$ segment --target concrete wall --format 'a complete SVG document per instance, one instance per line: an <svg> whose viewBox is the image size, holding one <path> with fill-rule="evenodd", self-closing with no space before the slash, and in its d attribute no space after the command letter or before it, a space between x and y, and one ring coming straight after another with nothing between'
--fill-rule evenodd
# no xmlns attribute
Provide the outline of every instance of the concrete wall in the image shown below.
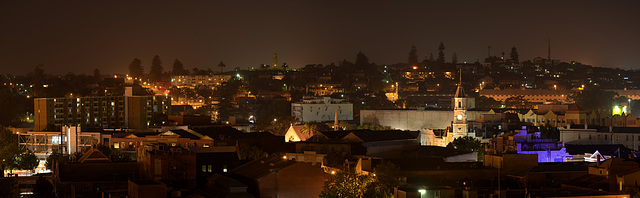
<svg viewBox="0 0 640 198"><path fill-rule="evenodd" d="M423 129L445 129L450 126L453 121L454 121L453 110L360 110L360 124L369 123L378 124L384 126L389 126L392 128L402 130L413 130L415 131ZM467 117L468 121L472 121L479 120L481 114L487 112L481 111L467 111Z"/></svg>

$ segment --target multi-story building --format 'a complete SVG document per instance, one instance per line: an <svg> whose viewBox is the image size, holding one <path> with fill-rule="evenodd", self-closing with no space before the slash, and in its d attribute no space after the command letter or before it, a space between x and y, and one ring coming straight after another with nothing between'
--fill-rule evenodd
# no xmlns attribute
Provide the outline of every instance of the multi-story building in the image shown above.
<svg viewBox="0 0 640 198"><path fill-rule="evenodd" d="M338 120L353 120L353 104L351 103L345 102L340 99L333 99L329 97L324 97L322 98L305 98L300 102L292 103L291 107L292 109L292 116L303 122L309 122L314 121L318 122L327 121L331 121L335 120L336 114Z"/></svg>
<svg viewBox="0 0 640 198"><path fill-rule="evenodd" d="M218 86L218 85L231 79L233 77L230 75L175 75L171 77L171 85L179 88L186 87L195 87L201 85L212 87Z"/></svg>
<svg viewBox="0 0 640 198"><path fill-rule="evenodd" d="M169 114L171 102L170 96L160 95L152 96L110 96L88 97L48 98L38 98L34 99L34 112L35 122L34 131L41 131L52 125L58 127L67 125L93 129L108 128L118 128L147 129L150 121L154 113L158 113Z"/></svg>
<svg viewBox="0 0 640 198"><path fill-rule="evenodd" d="M503 101L510 97L523 96L526 101L537 103L543 103L549 101L558 101L564 103L568 103L572 102L568 96L572 94L578 90L554 89L483 89L478 93L482 96L492 98L498 101ZM630 90L611 89L603 91L609 91L617 93L619 96L623 96L633 100L637 100L640 99L640 90Z"/></svg>
<svg viewBox="0 0 640 198"><path fill-rule="evenodd" d="M543 103L549 101L553 101L568 102L568 95L574 92L570 90L559 90L537 89L505 89L501 90L493 89L484 89L480 91L480 96L492 98L497 101L504 101L509 98L519 96L524 96L524 99L536 103Z"/></svg>

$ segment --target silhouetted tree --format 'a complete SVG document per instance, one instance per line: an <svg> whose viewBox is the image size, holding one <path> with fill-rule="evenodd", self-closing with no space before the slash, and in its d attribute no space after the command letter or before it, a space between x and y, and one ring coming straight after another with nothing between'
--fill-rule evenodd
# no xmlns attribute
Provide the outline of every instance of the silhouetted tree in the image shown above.
<svg viewBox="0 0 640 198"><path fill-rule="evenodd" d="M130 64L129 67L129 76L132 77L137 78L141 78L144 73L144 69L141 64L142 63L140 59L135 58Z"/></svg>
<svg viewBox="0 0 640 198"><path fill-rule="evenodd" d="M478 160L481 160L484 151L484 147L481 142L477 139L469 136L465 136L463 137L455 138L454 140L447 145L447 147L452 148L458 149L475 152L479 152L477 154Z"/></svg>
<svg viewBox="0 0 640 198"><path fill-rule="evenodd" d="M362 69L366 69L369 65L369 60L367 56L360 51L357 55L355 65L358 68Z"/></svg>
<svg viewBox="0 0 640 198"><path fill-rule="evenodd" d="M445 48L443 43L441 41L438 48L439 52L438 55L437 62L442 64L443 63L445 62L445 57L444 52Z"/></svg>
<svg viewBox="0 0 640 198"><path fill-rule="evenodd" d="M489 97L483 96L481 96L477 98L476 107L479 108L484 108L489 109L500 108L502 104L501 102Z"/></svg>
<svg viewBox="0 0 640 198"><path fill-rule="evenodd" d="M152 61L150 72L150 76L151 80L156 81L161 81L164 79L162 78L163 72L162 61L158 55L155 55Z"/></svg>
<svg viewBox="0 0 640 198"><path fill-rule="evenodd" d="M519 55L517 51L517 49L515 46L511 48L511 51L510 56L511 60L515 63L519 63Z"/></svg>
<svg viewBox="0 0 640 198"><path fill-rule="evenodd" d="M384 189L377 190L375 191L379 191L386 192L386 194L391 194L389 193L393 192L393 188L397 186L399 183L400 170L399 169L396 165L388 161L383 161L377 165L373 170L377 181L381 186Z"/></svg>
<svg viewBox="0 0 640 198"><path fill-rule="evenodd" d="M180 60L176 59L175 59L173 64L172 71L172 75L184 75L188 74L188 70L185 70L184 67L183 63Z"/></svg>
<svg viewBox="0 0 640 198"><path fill-rule="evenodd" d="M95 70L94 68L93 75L93 76L96 82L99 82L103 80L103 76L100 71L100 70L96 68Z"/></svg>
<svg viewBox="0 0 640 198"><path fill-rule="evenodd" d="M530 109L534 106L528 100L524 99L524 96L513 96L515 97L506 98L504 102L505 106L512 108L521 109Z"/></svg>
<svg viewBox="0 0 640 198"><path fill-rule="evenodd" d="M611 110L611 105L614 100L618 95L618 93L611 91L607 91L596 89L587 89L575 92L568 97L573 100L574 100L576 105L582 110L586 110L589 111L594 110L603 112L607 112Z"/></svg>
<svg viewBox="0 0 640 198"><path fill-rule="evenodd" d="M257 159L264 156L264 152L260 149L254 146L245 144L240 144L238 147L238 156L240 159L241 160L252 160Z"/></svg>
<svg viewBox="0 0 640 198"><path fill-rule="evenodd" d="M411 48L410 53L409 51L408 64L411 66L413 66L418 64L418 58L417 51L415 46L414 44Z"/></svg>
<svg viewBox="0 0 640 198"><path fill-rule="evenodd" d="M454 65L456 65L458 60L457 61L457 56L456 52L453 52L452 57L452 62L450 62Z"/></svg>
<svg viewBox="0 0 640 198"><path fill-rule="evenodd" d="M283 63L283 65L281 67L285 70L287 70L289 66L288 67L287 63Z"/></svg>

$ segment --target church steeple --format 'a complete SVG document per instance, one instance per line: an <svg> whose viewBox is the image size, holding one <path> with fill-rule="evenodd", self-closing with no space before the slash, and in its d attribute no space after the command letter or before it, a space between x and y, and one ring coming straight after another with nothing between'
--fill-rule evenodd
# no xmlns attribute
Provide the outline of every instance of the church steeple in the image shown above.
<svg viewBox="0 0 640 198"><path fill-rule="evenodd" d="M460 69L460 79L459 83L457 87L456 93L454 97L457 98L465 98L466 96L463 89L462 84L462 73Z"/></svg>

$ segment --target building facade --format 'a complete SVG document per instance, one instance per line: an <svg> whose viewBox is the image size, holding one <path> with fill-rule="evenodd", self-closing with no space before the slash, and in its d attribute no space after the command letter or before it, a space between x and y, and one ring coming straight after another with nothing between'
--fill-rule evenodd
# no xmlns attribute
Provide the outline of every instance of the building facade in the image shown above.
<svg viewBox="0 0 640 198"><path fill-rule="evenodd" d="M230 75L172 75L171 78L171 85L179 88L186 87L191 87L191 88L204 85L204 86L213 87L217 86L231 79L233 77Z"/></svg>
<svg viewBox="0 0 640 198"><path fill-rule="evenodd" d="M154 95L152 96L110 96L88 97L50 98L38 98L34 99L34 103L35 131L43 131L49 126L61 127L66 125L71 126L81 126L84 128L96 129L105 128L120 128L147 129L149 125L150 120L154 113L158 113L169 114L171 103L170 96L160 95Z"/></svg>
<svg viewBox="0 0 640 198"><path fill-rule="evenodd" d="M345 102L340 99L335 99L328 97L324 97L322 98L306 98L302 100L302 102L291 103L292 116L296 117L299 121L306 122L316 121L317 122L328 121L334 121L337 114L337 120L353 120L353 104L351 103Z"/></svg>

